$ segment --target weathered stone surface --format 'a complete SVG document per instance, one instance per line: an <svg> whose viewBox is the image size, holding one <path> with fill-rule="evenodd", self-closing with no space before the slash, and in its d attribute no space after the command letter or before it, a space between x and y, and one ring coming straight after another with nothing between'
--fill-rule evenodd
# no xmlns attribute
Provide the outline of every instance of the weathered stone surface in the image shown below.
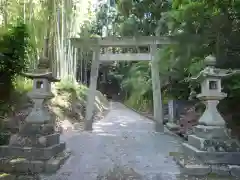
<svg viewBox="0 0 240 180"><path fill-rule="evenodd" d="M183 143L182 145L184 154L187 158L192 157L199 162L201 162L200 165L192 164L190 165L186 162L184 157L184 164L188 164L183 168L188 175L205 175L209 173L215 174L219 176L229 176L229 169L226 165L230 164L235 165L240 165L240 149L238 143L234 142L229 136L229 132L226 127L226 123L221 115L218 111L217 106L220 101L228 95L222 92L221 82L221 78L237 72L232 71L232 72L220 69L214 67L216 60L216 58L212 56L208 56L205 60L207 62L206 67L195 77L191 80L198 80L201 85L201 93L197 95L197 98L201 100L205 105L205 109L202 115L198 121L198 125L194 127L193 135L188 136L188 143ZM236 168L232 170L237 172Z"/></svg>
<svg viewBox="0 0 240 180"><path fill-rule="evenodd" d="M40 180L40 179L39 175L21 175L17 176L15 180Z"/></svg>
<svg viewBox="0 0 240 180"><path fill-rule="evenodd" d="M180 127L176 124L172 123L167 123L166 126L169 130L173 131L177 131Z"/></svg>
<svg viewBox="0 0 240 180"><path fill-rule="evenodd" d="M213 174L219 176L230 176L230 170L228 166L226 165L211 165L211 174Z"/></svg>
<svg viewBox="0 0 240 180"><path fill-rule="evenodd" d="M44 148L20 147L2 146L0 146L0 153L1 157L19 157L29 159L43 160L47 160L54 156L55 155L62 152L65 148L65 143L61 143L48 147Z"/></svg>
<svg viewBox="0 0 240 180"><path fill-rule="evenodd" d="M24 147L35 147L40 148L47 147L58 144L60 140L60 135L59 133L56 133L48 135L45 136L39 135L23 136L18 134L12 135L10 141L9 145L11 146Z"/></svg>
<svg viewBox="0 0 240 180"><path fill-rule="evenodd" d="M61 153L54 157L53 157L46 162L45 165L45 169L44 173L55 173L60 167L69 157L71 155L70 151L66 152L68 151L65 151Z"/></svg>
<svg viewBox="0 0 240 180"><path fill-rule="evenodd" d="M219 126L221 127L217 126L212 126L196 125L198 126L194 127L193 131L195 135L201 138L208 139L229 139L229 136L227 134L227 129L224 129L226 128Z"/></svg>
<svg viewBox="0 0 240 180"><path fill-rule="evenodd" d="M186 167L185 166L184 159L181 159L177 157L173 157L174 161L176 161L177 164L182 168Z"/></svg>
<svg viewBox="0 0 240 180"><path fill-rule="evenodd" d="M48 123L50 124L42 124L38 123L40 124L29 123L25 123L20 125L19 134L28 136L29 135L45 135L54 134L54 124Z"/></svg>
<svg viewBox="0 0 240 180"><path fill-rule="evenodd" d="M0 170L1 172L12 173L41 173L43 171L44 167L44 162L42 161L31 161L24 159L19 158L17 159L1 159L0 164Z"/></svg>
<svg viewBox="0 0 240 180"><path fill-rule="evenodd" d="M236 142L236 140L230 140L232 139L227 140L223 140L219 139L218 140L214 139L206 139L199 137L195 135L189 135L188 138L188 144L193 146L202 151L211 151L210 147L211 149L212 147L212 152L239 152L240 148Z"/></svg>
<svg viewBox="0 0 240 180"><path fill-rule="evenodd" d="M230 170L228 166L220 165L205 165L201 163L201 162L191 158L192 157L185 157L185 160L183 156L175 156L174 159L177 163L182 169L183 174L189 175L200 176L204 176L209 174L210 173L212 174L210 175L216 176L223 177L221 176L229 177L230 175Z"/></svg>
<svg viewBox="0 0 240 180"><path fill-rule="evenodd" d="M184 173L189 175L198 176L203 176L208 175L211 171L211 170L210 166L206 165L196 165L190 164L192 165L185 165L185 167L183 169Z"/></svg>
<svg viewBox="0 0 240 180"><path fill-rule="evenodd" d="M188 144L191 145L200 150L203 150L205 148L206 144L205 142L208 141L208 140L198 137L195 135L189 135L188 138Z"/></svg>
<svg viewBox="0 0 240 180"><path fill-rule="evenodd" d="M230 170L230 174L233 176L238 177L240 177L240 166L234 165L230 165L228 166Z"/></svg>
<svg viewBox="0 0 240 180"><path fill-rule="evenodd" d="M57 82L58 80L53 77L52 74L46 66L43 66L43 59L39 59L39 69L34 73L25 73L26 76L33 79L33 86L32 91L27 94L32 100L34 104L32 110L25 119L20 125L18 132L11 136L8 146L0 146L0 167L0 172L3 172L15 174L17 180L33 180L40 179L35 175L43 172L46 168L46 161L54 157L59 154L65 150L65 143L60 143L60 134L55 133L55 119L53 113L50 113L44 103L53 97L53 93L51 91L51 82ZM63 160L61 160L59 164L63 162Z"/></svg>
<svg viewBox="0 0 240 180"><path fill-rule="evenodd" d="M211 164L225 164L240 165L240 153L238 152L211 152L201 151L194 147L186 143L183 143L183 148L184 152L190 156L196 157L196 158L200 160L204 163Z"/></svg>

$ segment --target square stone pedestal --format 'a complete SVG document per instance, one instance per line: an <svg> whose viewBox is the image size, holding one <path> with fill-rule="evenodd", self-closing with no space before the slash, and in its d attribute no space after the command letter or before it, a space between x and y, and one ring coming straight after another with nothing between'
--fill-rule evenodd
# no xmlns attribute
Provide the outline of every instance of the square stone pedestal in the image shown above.
<svg viewBox="0 0 240 180"><path fill-rule="evenodd" d="M240 177L240 147L237 141L229 138L227 134L227 130L223 127L205 126L201 126L199 125L194 128L194 135L188 135L188 142L182 144L182 153L175 157L175 159L182 168L183 172L189 175L195 175L200 176L200 175L204 176L213 174L219 176L229 176L231 175Z"/></svg>
<svg viewBox="0 0 240 180"><path fill-rule="evenodd" d="M21 126L18 134L13 135L10 139L9 145L5 146L0 146L0 172L11 174L11 176L16 176L15 180L22 175L34 175L42 173L52 173L56 172L67 158L69 157L70 153L65 151L65 143L60 143L60 133L55 133L53 124L32 124L28 123Z"/></svg>
<svg viewBox="0 0 240 180"><path fill-rule="evenodd" d="M177 132L178 132L180 128L179 125L176 124L172 122L168 122L167 124L166 122L166 126L170 131Z"/></svg>

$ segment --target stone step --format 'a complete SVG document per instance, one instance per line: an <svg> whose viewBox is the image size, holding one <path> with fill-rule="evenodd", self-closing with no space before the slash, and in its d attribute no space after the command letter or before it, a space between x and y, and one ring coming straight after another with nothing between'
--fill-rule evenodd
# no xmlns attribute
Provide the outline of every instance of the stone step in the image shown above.
<svg viewBox="0 0 240 180"><path fill-rule="evenodd" d="M179 126L179 125L169 122L166 124L166 126L167 128L172 131L178 131L180 127Z"/></svg>
<svg viewBox="0 0 240 180"><path fill-rule="evenodd" d="M59 168L60 170L60 166L63 165L66 160L70 157L71 153L71 152L66 150L62 152L57 155L58 156L53 157L46 162L45 165L45 169L44 173L48 174L49 173L55 173Z"/></svg>
<svg viewBox="0 0 240 180"><path fill-rule="evenodd" d="M12 136L9 143L11 146L24 147L31 147L42 148L52 146L58 144L59 144L60 140L60 135L59 133L56 133L52 134L39 137L36 137L36 135L26 136L22 136L17 134Z"/></svg>
<svg viewBox="0 0 240 180"><path fill-rule="evenodd" d="M36 124L28 123L24 123L20 125L19 130L19 134L24 135L22 136L27 136L31 135L30 136L35 134L44 135L54 134L55 130L55 126L52 124Z"/></svg>
<svg viewBox="0 0 240 180"><path fill-rule="evenodd" d="M200 150L204 150L206 146L206 144L208 140L198 137L195 135L189 135L188 138L188 144L191 145L196 148Z"/></svg>
<svg viewBox="0 0 240 180"><path fill-rule="evenodd" d="M194 157L198 160L202 162L204 164L220 164L240 165L240 152L212 152L202 151L191 145L187 143L183 143L182 145L183 151L187 156Z"/></svg>
<svg viewBox="0 0 240 180"><path fill-rule="evenodd" d="M200 150L204 151L208 151L225 152L223 151L230 152L239 152L240 147L238 145L235 140L221 140L207 139L199 137L195 135L189 135L188 138L188 144L189 144L195 147Z"/></svg>
<svg viewBox="0 0 240 180"><path fill-rule="evenodd" d="M228 180L232 179L231 170L228 165L211 165L203 164L195 159L191 157L187 157L183 155L179 155L181 156L175 156L174 159L179 166L181 167L181 173L182 175L195 176L211 177L215 177L216 179L227 178L228 178ZM234 173L236 174L238 173ZM233 175L235 176L237 175Z"/></svg>
<svg viewBox="0 0 240 180"><path fill-rule="evenodd" d="M44 162L38 160L32 161L22 158L11 159L7 158L1 158L0 161L0 170L1 172L10 173L24 173L28 174L29 173L39 173L43 172L44 168Z"/></svg>
<svg viewBox="0 0 240 180"><path fill-rule="evenodd" d="M194 127L194 134L199 137L207 139L211 139L228 140L229 138L230 137L226 134L228 134L227 129L223 128L225 127L211 126L198 125Z"/></svg>
<svg viewBox="0 0 240 180"><path fill-rule="evenodd" d="M55 173L70 155L70 152L66 151L63 152L58 154L50 159L46 161L36 160L29 160L22 158L14 158L11 159L7 158L1 158L0 161L0 172L9 173L11 173L6 177L12 178L15 174L15 177L21 175L28 175L29 177L32 175L40 173Z"/></svg>
<svg viewBox="0 0 240 180"><path fill-rule="evenodd" d="M0 153L2 157L16 157L28 159L33 160L31 159L38 160L47 160L51 158L56 154L58 154L65 150L66 145L64 144L66 143L60 143L49 147L43 148L22 147L3 146L0 146Z"/></svg>

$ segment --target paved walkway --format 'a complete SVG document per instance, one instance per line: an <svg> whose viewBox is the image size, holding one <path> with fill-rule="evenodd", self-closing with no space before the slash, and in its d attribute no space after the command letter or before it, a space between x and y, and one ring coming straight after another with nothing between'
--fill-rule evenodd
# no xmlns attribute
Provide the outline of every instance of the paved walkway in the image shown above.
<svg viewBox="0 0 240 180"><path fill-rule="evenodd" d="M169 153L177 150L179 146L179 143L175 137L160 133L156 133L154 130L154 123L151 121L128 109L121 104L117 103L112 103L112 109L104 119L94 124L94 130L92 133L88 132L70 132L62 137L67 143L67 147L72 150L72 155L68 161L63 166L56 175L45 178L48 180L95 180L97 175L101 171L106 171L111 168L115 164L125 166L132 168L137 172L143 174L146 180L150 179L155 180L177 180L176 175L180 173L178 167L169 155Z"/></svg>

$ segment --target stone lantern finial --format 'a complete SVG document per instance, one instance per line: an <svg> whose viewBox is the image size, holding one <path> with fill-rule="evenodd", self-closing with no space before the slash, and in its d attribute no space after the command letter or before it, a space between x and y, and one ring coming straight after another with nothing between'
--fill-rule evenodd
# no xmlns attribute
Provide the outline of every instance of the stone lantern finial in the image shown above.
<svg viewBox="0 0 240 180"><path fill-rule="evenodd" d="M208 66L215 66L216 64L216 57L212 55L207 56L204 60L204 61L207 67Z"/></svg>
<svg viewBox="0 0 240 180"><path fill-rule="evenodd" d="M44 70L42 69L49 70L50 64L50 62L48 58L44 56L42 56L41 58L40 56L39 62L37 68L40 70Z"/></svg>

